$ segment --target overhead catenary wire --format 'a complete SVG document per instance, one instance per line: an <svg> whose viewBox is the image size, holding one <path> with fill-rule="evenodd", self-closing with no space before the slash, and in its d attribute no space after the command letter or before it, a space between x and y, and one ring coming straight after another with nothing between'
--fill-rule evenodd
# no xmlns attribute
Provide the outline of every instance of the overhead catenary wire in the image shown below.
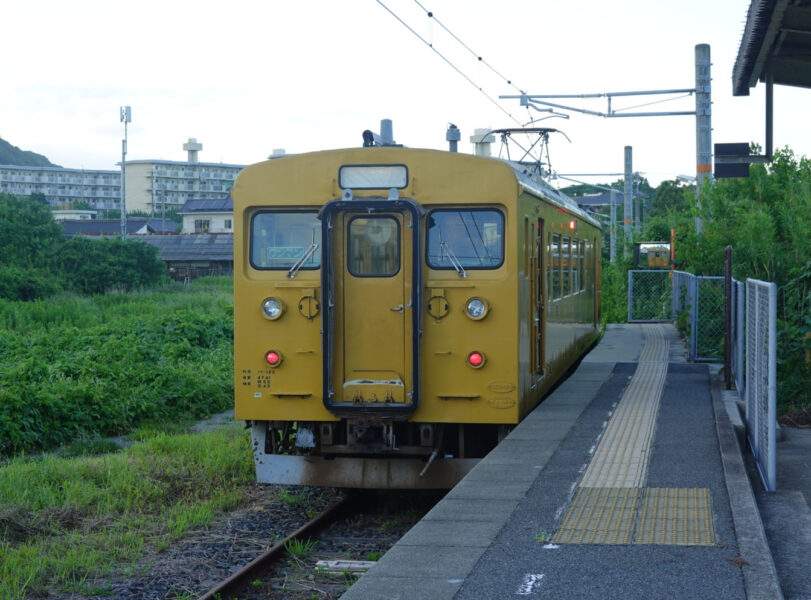
<svg viewBox="0 0 811 600"><path fill-rule="evenodd" d="M491 65L479 54L472 49L466 44L437 18L435 14L424 7L418 0L413 1L426 13L428 17L432 19L455 40L479 61L488 68L496 75L522 94L527 93L509 79L503 75Z"/></svg>
<svg viewBox="0 0 811 600"><path fill-rule="evenodd" d="M520 121L501 105L480 86L475 82L449 59L433 46L433 45L410 26L398 15L381 0L376 0L382 7L415 36L434 52L455 71L473 86L495 106L517 124L520 125ZM472 52L469 48L465 45L455 36L451 34L456 40ZM450 33L445 26L440 23L441 27Z"/></svg>

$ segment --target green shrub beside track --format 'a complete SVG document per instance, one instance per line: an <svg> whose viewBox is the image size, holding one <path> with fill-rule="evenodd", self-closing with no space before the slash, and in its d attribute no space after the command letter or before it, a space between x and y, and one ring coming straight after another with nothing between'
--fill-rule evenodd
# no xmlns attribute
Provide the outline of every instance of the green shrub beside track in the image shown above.
<svg viewBox="0 0 811 600"><path fill-rule="evenodd" d="M50 449L80 437L123 435L142 423L154 422L187 421L227 409L233 401L232 364L233 323L230 279L206 279L187 287L172 285L157 291L134 293L111 293L95 297L59 296L47 301L19 302L0 300L0 327L5 331L0 340L0 456Z"/></svg>

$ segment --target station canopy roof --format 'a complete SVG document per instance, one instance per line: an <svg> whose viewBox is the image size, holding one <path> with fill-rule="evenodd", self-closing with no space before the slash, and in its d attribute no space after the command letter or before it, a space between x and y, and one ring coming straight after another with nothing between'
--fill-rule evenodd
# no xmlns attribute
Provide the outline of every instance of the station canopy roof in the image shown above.
<svg viewBox="0 0 811 600"><path fill-rule="evenodd" d="M773 83L778 84L811 88L811 0L751 0L745 28L733 71L733 96L749 96L749 88L755 87L758 81L766 81L766 60L772 60Z"/></svg>

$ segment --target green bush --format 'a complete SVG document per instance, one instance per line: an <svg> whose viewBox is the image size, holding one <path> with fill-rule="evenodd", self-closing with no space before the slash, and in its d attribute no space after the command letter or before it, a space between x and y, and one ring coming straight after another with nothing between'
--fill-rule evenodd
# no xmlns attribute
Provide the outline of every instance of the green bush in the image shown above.
<svg viewBox="0 0 811 600"><path fill-rule="evenodd" d="M79 237L65 241L61 246L57 263L59 271L66 287L81 294L99 294L115 288L130 290L159 283L165 272L165 265L157 256L157 248L139 241L123 241L116 239L93 240Z"/></svg>
<svg viewBox="0 0 811 600"><path fill-rule="evenodd" d="M203 282L199 285L166 287L163 291L125 294L119 292L88 298L66 295L46 303L0 301L0 325L7 330L0 340L0 456L47 449L84 437L122 435L145 423L188 420L212 414L233 405L233 318L229 284Z"/></svg>
<svg viewBox="0 0 811 600"><path fill-rule="evenodd" d="M0 297L12 300L30 301L43 299L51 296L61 291L61 287L51 273L34 269L25 269L14 266L0 266Z"/></svg>

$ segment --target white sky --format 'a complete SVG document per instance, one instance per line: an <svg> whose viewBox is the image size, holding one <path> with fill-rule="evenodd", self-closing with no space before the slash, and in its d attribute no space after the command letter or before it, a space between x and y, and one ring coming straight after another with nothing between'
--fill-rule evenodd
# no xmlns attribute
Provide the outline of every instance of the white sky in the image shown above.
<svg viewBox="0 0 811 600"><path fill-rule="evenodd" d="M445 129L451 121L462 130L461 151L470 152L473 129L515 126L513 121L385 10L376 0L229 0L143 0L135 3L116 0L25 0L2 8L3 31L0 42L0 137L21 148L41 153L60 166L113 170L120 159L123 126L119 120L119 106L132 105L127 159L186 160L182 145L192 136L203 144L200 161L248 164L265 159L276 147L292 152L359 146L363 129L378 131L381 118L393 119L395 141L411 147L446 148ZM531 94L593 93L694 87L694 45L710 43L713 63L713 142L764 142L764 84L752 89L750 97L732 97L732 72L750 0L419 0L437 19L497 71ZM610 119L574 114L568 120L553 118L540 125L562 129L572 141L552 136L551 164L558 173L613 173L623 171L623 147L633 146L634 166L654 184L681 174L695 174L695 118L689 116ZM530 118L516 100L498 100L499 95L518 93L451 38L412 0L381 0L521 123ZM811 90L775 86L775 147L790 146L798 155L811 155L811 121L805 114ZM672 111L695 109L694 96L648 108ZM568 102L605 113L606 100ZM614 100L614 109L662 98Z"/></svg>

